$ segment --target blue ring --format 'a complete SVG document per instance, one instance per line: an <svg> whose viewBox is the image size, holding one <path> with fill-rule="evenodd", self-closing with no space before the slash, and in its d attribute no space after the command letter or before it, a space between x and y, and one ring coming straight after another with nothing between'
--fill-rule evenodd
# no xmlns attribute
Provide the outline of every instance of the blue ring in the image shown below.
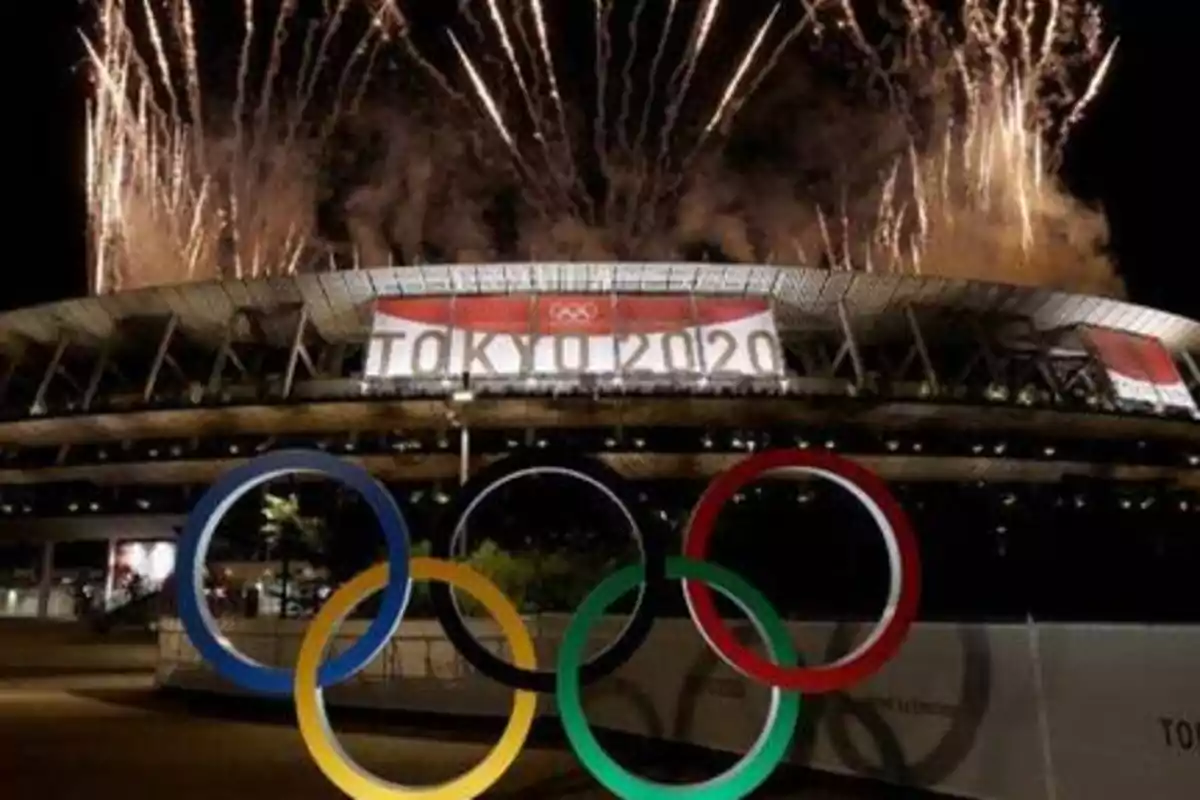
<svg viewBox="0 0 1200 800"><path fill-rule="evenodd" d="M403 617L411 592L409 565L410 550L408 524L391 494L363 468L316 450L281 450L264 455L223 474L198 502L185 521L177 552L178 614L184 629L199 654L220 676L241 687L264 695L291 696L295 678L293 670L263 665L236 651L216 625L203 594L203 573L209 544L220 520L240 497L258 486L280 476L303 473L324 475L358 491L376 516L386 541L389 581L383 593L379 612L362 637L344 652L321 665L317 683L322 688L345 681L361 671L387 645Z"/></svg>

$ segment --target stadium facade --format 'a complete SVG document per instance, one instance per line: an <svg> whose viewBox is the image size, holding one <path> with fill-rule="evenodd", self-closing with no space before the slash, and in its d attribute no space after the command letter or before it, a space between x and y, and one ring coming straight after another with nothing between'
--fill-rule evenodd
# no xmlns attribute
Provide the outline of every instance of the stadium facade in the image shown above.
<svg viewBox="0 0 1200 800"><path fill-rule="evenodd" d="M1183 657L1200 652L1196 567L1200 560L1200 322L1128 303L1049 290L929 278L770 267L672 264L517 264L391 268L169 287L73 300L0 314L0 541L35 542L41 550L40 610L46 610L55 541L169 538L202 488L232 466L269 449L313 446L361 463L392 488L418 521L475 469L516 450L569 448L603 460L640 486L668 519L685 514L703 482L754 450L782 447L828 449L857 460L887 480L914 519L926 568L922 623L978 630L1038 624L1051 639L1036 659L1056 670L1036 692L1064 693L1052 706L1060 730L1047 734L1032 711L1029 732L1059 759L1052 772L1092 786L1082 754L1135 748L1166 794L1196 775L1195 757L1164 768L1178 746L1161 742L1160 720L1187 720ZM1016 732L1000 710L971 710L962 730L953 711L946 745L934 745L924 773L874 775L987 797L1028 797L1028 787L983 774ZM1086 639L1094 676L1122 674L1143 686L1141 700L1119 704L1128 731L1081 748L1072 737L1101 721L1086 708L1085 686L1042 686L1067 679L1066 659ZM785 610L801 617L851 619L872 612L854 592L813 575L819 587ZM1171 623L1171 642L1144 635L1145 665L1130 664L1122 642L1094 638L1115 623ZM1022 693L996 675L1023 661L1005 639L990 640L988 707L1004 692ZM829 768L876 774L885 768L849 763L833 738ZM892 685L891 712L921 691ZM962 672L965 693L973 679L956 650L946 670ZM1111 778L1102 793L1068 793L1070 797L1117 797ZM939 644L918 644L928 658L941 658Z"/></svg>

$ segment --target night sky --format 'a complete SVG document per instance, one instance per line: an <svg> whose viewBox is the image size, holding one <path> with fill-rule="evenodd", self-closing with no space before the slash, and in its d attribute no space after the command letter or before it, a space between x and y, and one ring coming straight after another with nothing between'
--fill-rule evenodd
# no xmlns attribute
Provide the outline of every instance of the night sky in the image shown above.
<svg viewBox="0 0 1200 800"><path fill-rule="evenodd" d="M1068 161L1068 182L1078 195L1105 208L1110 219L1113 249L1133 300L1200 319L1200 272L1194 242L1200 207L1196 193L1198 135L1193 100L1199 95L1192 80L1197 73L1187 40L1193 4L1176 0L1110 0L1109 27L1122 37L1122 46L1107 88L1076 136ZM5 119L19 128L9 154L22 191L9 194L7 218L11 243L0 310L85 293L82 114L84 83L77 27L81 14L74 0L44 0L22 6L21 15L36 16L25 29L36 30L34 43L11 38L7 57L16 91Z"/></svg>

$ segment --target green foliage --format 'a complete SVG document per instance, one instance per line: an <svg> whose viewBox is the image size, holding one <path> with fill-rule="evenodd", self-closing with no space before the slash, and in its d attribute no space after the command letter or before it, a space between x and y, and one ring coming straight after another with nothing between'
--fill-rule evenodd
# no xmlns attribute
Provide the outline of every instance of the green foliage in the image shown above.
<svg viewBox="0 0 1200 800"><path fill-rule="evenodd" d="M532 564L529 559L512 555L490 540L485 540L470 557L467 563L493 581L520 611L526 610L526 597L535 575ZM482 609L475 599L460 592L458 596L460 606L467 614L482 614Z"/></svg>
<svg viewBox="0 0 1200 800"><path fill-rule="evenodd" d="M319 558L326 548L324 539L325 529L324 521L317 517L307 517L301 514L298 496L294 493L285 498L265 492L261 512L263 520L259 528L268 559L276 557L281 561L281 616L287 617L288 612L289 590L291 565L293 561L304 560L311 562Z"/></svg>
<svg viewBox="0 0 1200 800"><path fill-rule="evenodd" d="M261 533L268 557L278 557L283 560L306 558L318 555L325 549L323 545L324 521L317 517L307 517L301 514L299 499L294 493L285 498L267 493L263 497Z"/></svg>

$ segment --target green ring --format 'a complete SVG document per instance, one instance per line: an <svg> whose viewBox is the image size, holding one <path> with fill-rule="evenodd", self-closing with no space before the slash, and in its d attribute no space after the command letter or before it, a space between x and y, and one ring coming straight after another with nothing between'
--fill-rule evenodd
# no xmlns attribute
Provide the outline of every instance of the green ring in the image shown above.
<svg viewBox="0 0 1200 800"><path fill-rule="evenodd" d="M590 628L616 600L642 583L644 568L636 563L616 572L600 583L583 601L569 623L559 649L557 675L557 704L565 733L582 765L609 791L624 800L683 797L693 800L742 800L763 784L787 755L796 730L801 705L800 694L773 688L766 724L753 748L729 770L705 782L687 785L655 783L633 775L616 762L601 746L590 728L583 709L579 676ZM789 667L799 664L799 656L784 623L766 598L740 576L715 564L671 556L666 565L667 578L701 581L713 587L738 605L749 616L776 662Z"/></svg>

